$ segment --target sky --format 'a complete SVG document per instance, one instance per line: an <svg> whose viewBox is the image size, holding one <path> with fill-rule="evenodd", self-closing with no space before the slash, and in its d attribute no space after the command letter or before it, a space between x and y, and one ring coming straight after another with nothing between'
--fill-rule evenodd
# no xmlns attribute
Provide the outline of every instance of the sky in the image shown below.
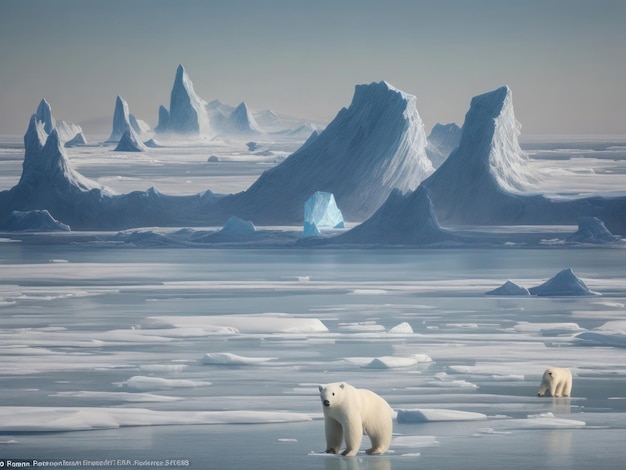
<svg viewBox="0 0 626 470"><path fill-rule="evenodd" d="M235 106L244 100L252 110L268 109L314 120L331 121L341 108L349 106L355 85L384 80L415 97L427 134L435 123L462 122L472 97L505 85L511 86L516 117L522 125L522 135L626 135L626 1L622 0L273 0L0 0L0 135L22 135L41 98L49 100L55 117L80 124L86 132L110 133L116 95L123 96L135 116L156 126L159 105L169 106L169 96L178 64L184 64L198 95L208 101L215 99Z"/></svg>

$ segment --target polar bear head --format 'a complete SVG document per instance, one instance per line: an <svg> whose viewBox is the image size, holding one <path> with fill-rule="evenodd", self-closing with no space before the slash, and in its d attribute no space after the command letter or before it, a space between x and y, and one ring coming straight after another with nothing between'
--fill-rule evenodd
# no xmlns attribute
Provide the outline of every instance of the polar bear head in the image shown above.
<svg viewBox="0 0 626 470"><path fill-rule="evenodd" d="M333 383L319 386L320 397L324 407L332 407L337 405L342 402L346 392L347 384L342 382L340 383Z"/></svg>

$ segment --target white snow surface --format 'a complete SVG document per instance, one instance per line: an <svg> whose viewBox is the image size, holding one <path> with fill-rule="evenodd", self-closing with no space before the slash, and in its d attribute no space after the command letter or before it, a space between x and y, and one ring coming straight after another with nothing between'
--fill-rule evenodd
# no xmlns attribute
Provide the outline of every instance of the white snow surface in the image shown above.
<svg viewBox="0 0 626 470"><path fill-rule="evenodd" d="M231 315L227 316L199 316L195 317L185 316L170 316L148 317L142 322L142 328L198 328L212 332L224 332L229 330L231 334L244 333L263 333L267 334L276 333L321 333L329 331L319 319L311 318L300 318L284 316L261 315L257 316L241 315Z"/></svg>

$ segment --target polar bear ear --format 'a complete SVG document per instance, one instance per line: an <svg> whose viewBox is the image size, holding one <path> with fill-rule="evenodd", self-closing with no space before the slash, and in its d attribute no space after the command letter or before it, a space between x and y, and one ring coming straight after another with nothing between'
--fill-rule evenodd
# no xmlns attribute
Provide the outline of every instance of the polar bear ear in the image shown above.
<svg viewBox="0 0 626 470"><path fill-rule="evenodd" d="M341 389L344 389L346 384L345 383L341 383L340 386Z"/></svg>
<svg viewBox="0 0 626 470"><path fill-rule="evenodd" d="M321 385L320 384L318 388L321 393L323 390L323 386Z"/></svg>

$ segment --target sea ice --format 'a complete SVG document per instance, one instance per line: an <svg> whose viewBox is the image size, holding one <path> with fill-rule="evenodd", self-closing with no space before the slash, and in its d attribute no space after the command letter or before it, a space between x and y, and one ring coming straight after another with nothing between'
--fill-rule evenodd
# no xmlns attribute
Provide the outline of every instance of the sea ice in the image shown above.
<svg viewBox="0 0 626 470"><path fill-rule="evenodd" d="M202 359L202 363L206 365L224 365L233 366L231 365L239 366L260 365L276 359L275 357L247 357L241 356L231 353L207 353Z"/></svg>
<svg viewBox="0 0 626 470"><path fill-rule="evenodd" d="M487 415L482 413L444 409L427 409L422 408L418 409L397 409L397 421L400 423L418 423L429 422L452 421L468 421L483 420L487 419Z"/></svg>

